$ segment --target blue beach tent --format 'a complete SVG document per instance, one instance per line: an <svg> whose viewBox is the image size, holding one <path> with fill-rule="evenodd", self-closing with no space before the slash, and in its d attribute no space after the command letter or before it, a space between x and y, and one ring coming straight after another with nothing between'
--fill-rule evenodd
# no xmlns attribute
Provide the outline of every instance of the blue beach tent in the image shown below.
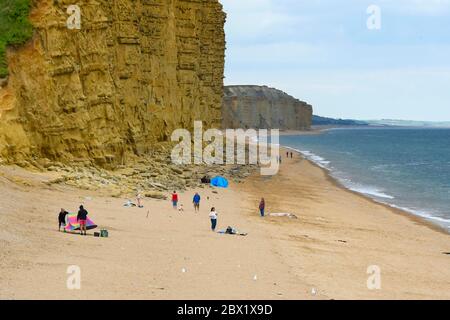
<svg viewBox="0 0 450 320"><path fill-rule="evenodd" d="M217 176L212 179L211 180L211 186L216 187L224 188L228 188L228 182L226 178L219 176Z"/></svg>

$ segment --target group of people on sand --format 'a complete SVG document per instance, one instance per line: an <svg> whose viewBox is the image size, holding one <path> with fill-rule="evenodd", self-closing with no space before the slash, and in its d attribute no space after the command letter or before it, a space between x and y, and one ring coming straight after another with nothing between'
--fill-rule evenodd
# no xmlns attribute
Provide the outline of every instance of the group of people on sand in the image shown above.
<svg viewBox="0 0 450 320"><path fill-rule="evenodd" d="M79 210L77 216L77 222L79 223L80 227L80 234L83 235L87 235L86 228L88 211L82 206L84 205L80 205ZM65 228L67 224L67 216L69 213L63 208L62 207L58 215L58 231L62 231L61 230L62 227L64 232L65 232Z"/></svg>
<svg viewBox="0 0 450 320"><path fill-rule="evenodd" d="M196 192L193 198L193 204L195 212L198 212L200 209L200 204L201 198L198 192ZM182 203L180 206L178 205L179 199L178 195L176 191L173 191L171 199L173 208L179 210L182 205Z"/></svg>
<svg viewBox="0 0 450 320"><path fill-rule="evenodd" d="M211 230L215 232L217 225L217 215L216 208L212 207L210 213L209 212L209 217L211 221ZM201 198L199 193L197 191L192 199L192 203L194 206L194 211L199 213L200 209L200 202ZM178 194L175 190L172 194L172 205L174 209L178 209L179 213L180 212L184 211L179 209L184 205L178 205L179 197L178 198Z"/></svg>
<svg viewBox="0 0 450 320"><path fill-rule="evenodd" d="M287 150L286 154L286 158L293 158L293 152L288 152ZM282 156L277 156L276 161L277 159L277 163L281 164L282 162Z"/></svg>
<svg viewBox="0 0 450 320"><path fill-rule="evenodd" d="M80 235L87 235L86 228L88 211L81 204L77 216L77 221L80 226ZM62 207L58 215L58 231L61 231L62 227L64 232L67 224L67 215L70 213L63 208ZM211 223L211 230L215 232L217 225L218 214L214 206L210 211L209 216ZM174 209L178 209L181 213L182 209L182 205L178 206L179 197L176 191L174 191L171 198L172 204ZM197 191L193 197L193 204L195 212L199 212L200 206L201 197ZM264 217L265 211L265 201L263 197L259 204L259 209L261 217Z"/></svg>
<svg viewBox="0 0 450 320"><path fill-rule="evenodd" d="M218 214L215 207L212 207L210 211L209 216L211 223L211 231L215 231L217 226ZM199 212L200 208L200 205L201 197L198 192L196 192L193 197L193 204L195 212ZM181 213L180 208L181 207L182 209L182 205L178 206L179 198L179 197L176 191L173 191L171 199L173 208L178 209ZM265 200L266 199L262 198L259 204L259 209L261 217L264 217L265 213Z"/></svg>
<svg viewBox="0 0 450 320"><path fill-rule="evenodd" d="M211 221L211 230L214 232L217 226L217 220L218 214L216 211L215 207L212 207L209 214L209 217ZM200 205L201 197L198 192L196 192L193 197L192 201L194 208L195 213L200 211ZM171 199L173 208L178 209L180 213L181 212L183 211L179 209L182 208L182 204L178 206L179 198L179 197L176 191L173 191Z"/></svg>

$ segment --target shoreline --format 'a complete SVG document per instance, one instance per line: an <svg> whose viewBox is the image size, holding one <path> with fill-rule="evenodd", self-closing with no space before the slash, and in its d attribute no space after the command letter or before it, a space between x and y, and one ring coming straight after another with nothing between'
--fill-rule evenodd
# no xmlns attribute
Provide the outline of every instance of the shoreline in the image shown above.
<svg viewBox="0 0 450 320"><path fill-rule="evenodd" d="M439 224L417 214L412 211L408 211L407 209L400 208L385 202L379 201L375 199L369 195L351 189L343 184L338 178L334 177L329 169L323 167L314 161L308 158L304 153L297 149L287 146L281 146L282 148L290 150L299 154L307 161L309 162L314 166L323 171L329 181L338 187L353 194L364 198L371 201L375 204L381 205L392 211L393 213L403 215L409 218L413 221L425 225L430 228L434 230L445 234L450 236L450 230Z"/></svg>
<svg viewBox="0 0 450 320"><path fill-rule="evenodd" d="M348 188L344 185L336 178L331 175L330 171L326 169L321 167L313 161L309 159L305 158L305 160L309 162L314 166L321 170L326 176L328 181L338 187L352 194L370 201L377 205L380 205L391 211L395 214L404 216L408 218L414 222L419 223L435 231L440 232L446 235L450 235L450 231L441 226L415 214L406 210L394 207L386 203L381 202L376 200L368 195L357 191L352 190Z"/></svg>

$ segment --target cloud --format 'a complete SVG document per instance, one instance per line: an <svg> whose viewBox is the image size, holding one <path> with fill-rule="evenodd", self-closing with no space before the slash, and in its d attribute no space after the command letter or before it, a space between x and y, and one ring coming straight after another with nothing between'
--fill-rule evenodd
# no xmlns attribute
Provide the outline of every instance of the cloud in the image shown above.
<svg viewBox="0 0 450 320"><path fill-rule="evenodd" d="M450 0L383 0L379 3L382 8L394 13L406 15L425 16L441 16L446 15L450 13Z"/></svg>
<svg viewBox="0 0 450 320"><path fill-rule="evenodd" d="M268 69L270 66L291 65L296 65L304 61L311 61L313 59L317 62L322 58L323 60L324 51L321 47L299 42L275 42L273 43L266 43L246 45L236 45L231 47L228 51L229 59L231 62L245 65L265 65Z"/></svg>
<svg viewBox="0 0 450 320"><path fill-rule="evenodd" d="M344 1L322 0L221 0L228 15L227 23L226 84L258 84L276 87L313 104L316 109L324 115L347 117L372 118L378 112L377 118L398 118L401 114L406 119L450 119L450 90L444 88L450 83L450 7L450 0L350 0ZM382 12L382 29L378 31L369 31L366 26L368 15L365 9L372 4L380 5Z"/></svg>

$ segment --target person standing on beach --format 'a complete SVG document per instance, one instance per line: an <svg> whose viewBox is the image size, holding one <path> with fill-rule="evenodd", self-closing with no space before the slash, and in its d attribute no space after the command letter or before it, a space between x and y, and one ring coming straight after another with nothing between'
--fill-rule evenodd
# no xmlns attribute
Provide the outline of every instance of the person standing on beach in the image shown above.
<svg viewBox="0 0 450 320"><path fill-rule="evenodd" d="M84 209L83 205L80 205L77 217L77 222L79 223L80 227L80 234L83 235L83 232L85 236L86 234L86 227L87 217L88 213L86 209Z"/></svg>
<svg viewBox="0 0 450 320"><path fill-rule="evenodd" d="M289 158L289 152L286 152L286 157Z"/></svg>
<svg viewBox="0 0 450 320"><path fill-rule="evenodd" d="M261 217L264 217L265 205L265 201L263 197L260 202L259 207Z"/></svg>
<svg viewBox="0 0 450 320"><path fill-rule="evenodd" d="M215 231L217 224L217 218L218 214L215 209L215 207L212 207L209 215L211 222L211 228L213 232Z"/></svg>
<svg viewBox="0 0 450 320"><path fill-rule="evenodd" d="M178 193L177 195L176 191L173 191L172 198L172 202L174 210L175 209L177 209L178 199Z"/></svg>
<svg viewBox="0 0 450 320"><path fill-rule="evenodd" d="M65 209L61 208L61 210L58 216L58 230L59 232L62 226L64 231L65 232L66 221L66 217L68 214L68 213Z"/></svg>
<svg viewBox="0 0 450 320"><path fill-rule="evenodd" d="M199 211L200 203L201 198L199 194L196 192L193 198L194 209L196 213L197 212Z"/></svg>
<svg viewBox="0 0 450 320"><path fill-rule="evenodd" d="M290 152L290 157L293 158L293 154L294 153Z"/></svg>

